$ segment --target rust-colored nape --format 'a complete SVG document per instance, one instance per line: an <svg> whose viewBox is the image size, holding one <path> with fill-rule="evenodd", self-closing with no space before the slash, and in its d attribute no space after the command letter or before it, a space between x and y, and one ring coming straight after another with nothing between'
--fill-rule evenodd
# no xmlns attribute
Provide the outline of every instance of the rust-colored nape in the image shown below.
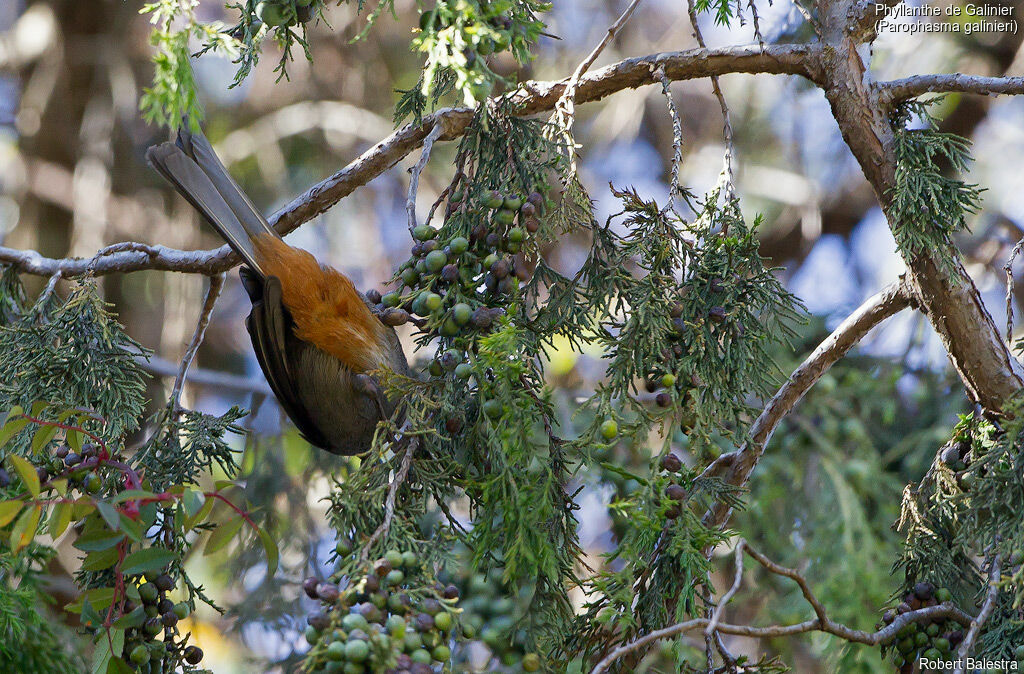
<svg viewBox="0 0 1024 674"><path fill-rule="evenodd" d="M283 302L294 320L296 336L335 356L353 370L360 373L376 369L387 362L387 352L385 327L371 312L350 280L337 270L321 264L308 252L291 246L280 239L266 233L254 238L256 261L267 276L277 277L281 282Z"/></svg>

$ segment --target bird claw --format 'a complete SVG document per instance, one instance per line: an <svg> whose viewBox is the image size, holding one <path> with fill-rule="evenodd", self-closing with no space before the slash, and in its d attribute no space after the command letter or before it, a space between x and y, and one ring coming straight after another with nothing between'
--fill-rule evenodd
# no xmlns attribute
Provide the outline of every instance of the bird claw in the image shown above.
<svg viewBox="0 0 1024 674"><path fill-rule="evenodd" d="M386 406L384 397L377 383L369 375L363 374L359 374L354 377L354 387L356 391L372 399L376 405L381 419L385 419L389 416L386 411Z"/></svg>

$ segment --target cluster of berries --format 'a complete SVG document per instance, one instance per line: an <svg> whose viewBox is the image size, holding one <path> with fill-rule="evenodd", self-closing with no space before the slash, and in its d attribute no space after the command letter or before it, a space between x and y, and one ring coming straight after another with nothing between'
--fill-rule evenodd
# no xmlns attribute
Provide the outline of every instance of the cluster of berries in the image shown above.
<svg viewBox="0 0 1024 674"><path fill-rule="evenodd" d="M489 649L491 656L511 671L537 672L541 667L540 655L528 648L525 629L516 629L517 622L522 618L532 590L527 585L518 593L503 582L503 569L497 566L488 572L472 571L468 558L464 563L459 563L455 571L445 570L440 574L441 578L457 587L462 597L461 633L464 640L480 642ZM473 649L463 649L464 658L470 658Z"/></svg>
<svg viewBox="0 0 1024 674"><path fill-rule="evenodd" d="M429 674L451 659L450 644L457 626L459 590L454 585L426 584L424 569L417 556L409 551L390 550L361 576L349 576L343 588L338 582L307 578L302 587L308 597L321 601L321 608L307 617L308 627L305 635L312 648L306 659L305 672L359 674L366 672L386 672L390 674ZM351 554L351 545L343 541L338 547L340 553Z"/></svg>
<svg viewBox="0 0 1024 674"><path fill-rule="evenodd" d="M32 457L33 464L40 483L44 485L51 480L58 477L67 479L69 487L76 488L83 494L95 495L102 491L106 483L103 468L107 455L100 456L100 449L94 443L83 443L79 451L75 452L66 444L59 445L48 455ZM0 488L6 488L20 480L19 476L0 467ZM125 458L120 455L114 455L111 459L116 462L123 462ZM23 486L17 483L16 487Z"/></svg>
<svg viewBox="0 0 1024 674"><path fill-rule="evenodd" d="M419 25L422 33L450 35L454 42L465 46L462 51L467 83L475 100L479 101L490 96L492 86L489 71L482 58L509 50L517 44L523 47L528 40L525 27L516 25L511 16L507 12L510 3L484 0L461 0L452 3L440 2L432 9L421 13Z"/></svg>
<svg viewBox="0 0 1024 674"><path fill-rule="evenodd" d="M188 617L192 611L191 605L185 601L175 603L167 595L175 590L176 582L167 572L148 572L137 579L137 585L133 584L134 592L130 591L124 607L125 614L118 622L125 627L125 639L122 657L131 666L143 674L158 674L164 671L164 663L182 661L192 665L198 665L204 656L202 650L194 645L183 647L173 641L178 622ZM162 631L164 635L163 641L157 638Z"/></svg>
<svg viewBox="0 0 1024 674"><path fill-rule="evenodd" d="M665 495L670 499L676 503L669 508L665 514L666 518L673 520L677 518L681 513L681 502L685 500L687 496L687 490L675 480L683 465L681 460L677 455L670 453L663 456L660 460L659 465L662 470L668 473L672 481L668 485L665 489Z"/></svg>
<svg viewBox="0 0 1024 674"><path fill-rule="evenodd" d="M412 232L415 242L409 259L402 264L396 278L398 289L382 295L373 289L366 295L385 324L397 326L413 321L423 330L440 337L451 339L490 329L494 321L504 313L503 303L519 288L519 282L529 278L529 270L519 253L529 234L537 231L539 223L536 217L543 203L541 194L533 191L526 200L518 196L490 192L473 200L483 208L472 213L478 222L465 235L457 234L441 237L439 231L428 225L417 225ZM455 348L440 354L430 365L431 375L440 376L448 371L467 379L471 371L463 353ZM461 205L465 195L457 191L448 199L453 208Z"/></svg>
<svg viewBox="0 0 1024 674"><path fill-rule="evenodd" d="M932 660L949 660L953 651L963 639L965 634L962 625L956 621L941 619L930 621L922 621L909 623L901 629L887 647L892 649L892 660L898 669L908 664L913 665L920 658ZM887 625L892 623L898 615L922 608L952 601L952 594L947 588L936 588L934 584L926 581L916 583L903 597L901 603L894 609L887 610L883 615L882 624Z"/></svg>

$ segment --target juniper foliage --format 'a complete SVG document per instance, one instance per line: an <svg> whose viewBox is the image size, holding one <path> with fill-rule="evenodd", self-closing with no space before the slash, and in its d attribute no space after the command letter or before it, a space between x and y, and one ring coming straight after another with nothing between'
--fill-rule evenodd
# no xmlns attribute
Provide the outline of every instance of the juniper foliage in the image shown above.
<svg viewBox="0 0 1024 674"><path fill-rule="evenodd" d="M894 185L890 194L892 230L899 250L906 259L926 251L935 255L947 269L956 263L956 248L953 244L953 234L967 229L967 217L980 207L981 189L947 173L965 173L971 160L969 140L957 135L938 131L936 119L928 112L938 99L925 102L914 101L901 106L893 118L896 162ZM908 124L914 115L924 123L923 128L908 128Z"/></svg>

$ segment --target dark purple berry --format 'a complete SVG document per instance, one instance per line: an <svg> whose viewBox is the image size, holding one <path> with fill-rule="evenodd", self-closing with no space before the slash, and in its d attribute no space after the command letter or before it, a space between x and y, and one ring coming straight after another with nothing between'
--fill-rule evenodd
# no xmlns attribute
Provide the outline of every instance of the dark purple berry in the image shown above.
<svg viewBox="0 0 1024 674"><path fill-rule="evenodd" d="M671 500L681 501L686 498L686 490L681 486L677 484L671 484L666 488L665 493Z"/></svg>
<svg viewBox="0 0 1024 674"><path fill-rule="evenodd" d="M184 649L183 656L186 662L193 665L197 665L202 659L204 654L202 650L195 646L189 646Z"/></svg>
<svg viewBox="0 0 1024 674"><path fill-rule="evenodd" d="M307 616L307 622L310 626L319 631L325 630L330 624L330 620L327 615L322 612L318 611Z"/></svg>
<svg viewBox="0 0 1024 674"><path fill-rule="evenodd" d="M340 594L338 587L332 583L320 583L317 588L317 596L322 600L329 603L333 603L339 598Z"/></svg>
<svg viewBox="0 0 1024 674"><path fill-rule="evenodd" d="M675 472L679 471L682 465L681 460L674 454L668 454L661 458L660 465L662 469L671 472Z"/></svg>
<svg viewBox="0 0 1024 674"><path fill-rule="evenodd" d="M395 327L408 323L411 318L410 314L406 311L398 308L387 308L381 315L381 319L384 324Z"/></svg>

